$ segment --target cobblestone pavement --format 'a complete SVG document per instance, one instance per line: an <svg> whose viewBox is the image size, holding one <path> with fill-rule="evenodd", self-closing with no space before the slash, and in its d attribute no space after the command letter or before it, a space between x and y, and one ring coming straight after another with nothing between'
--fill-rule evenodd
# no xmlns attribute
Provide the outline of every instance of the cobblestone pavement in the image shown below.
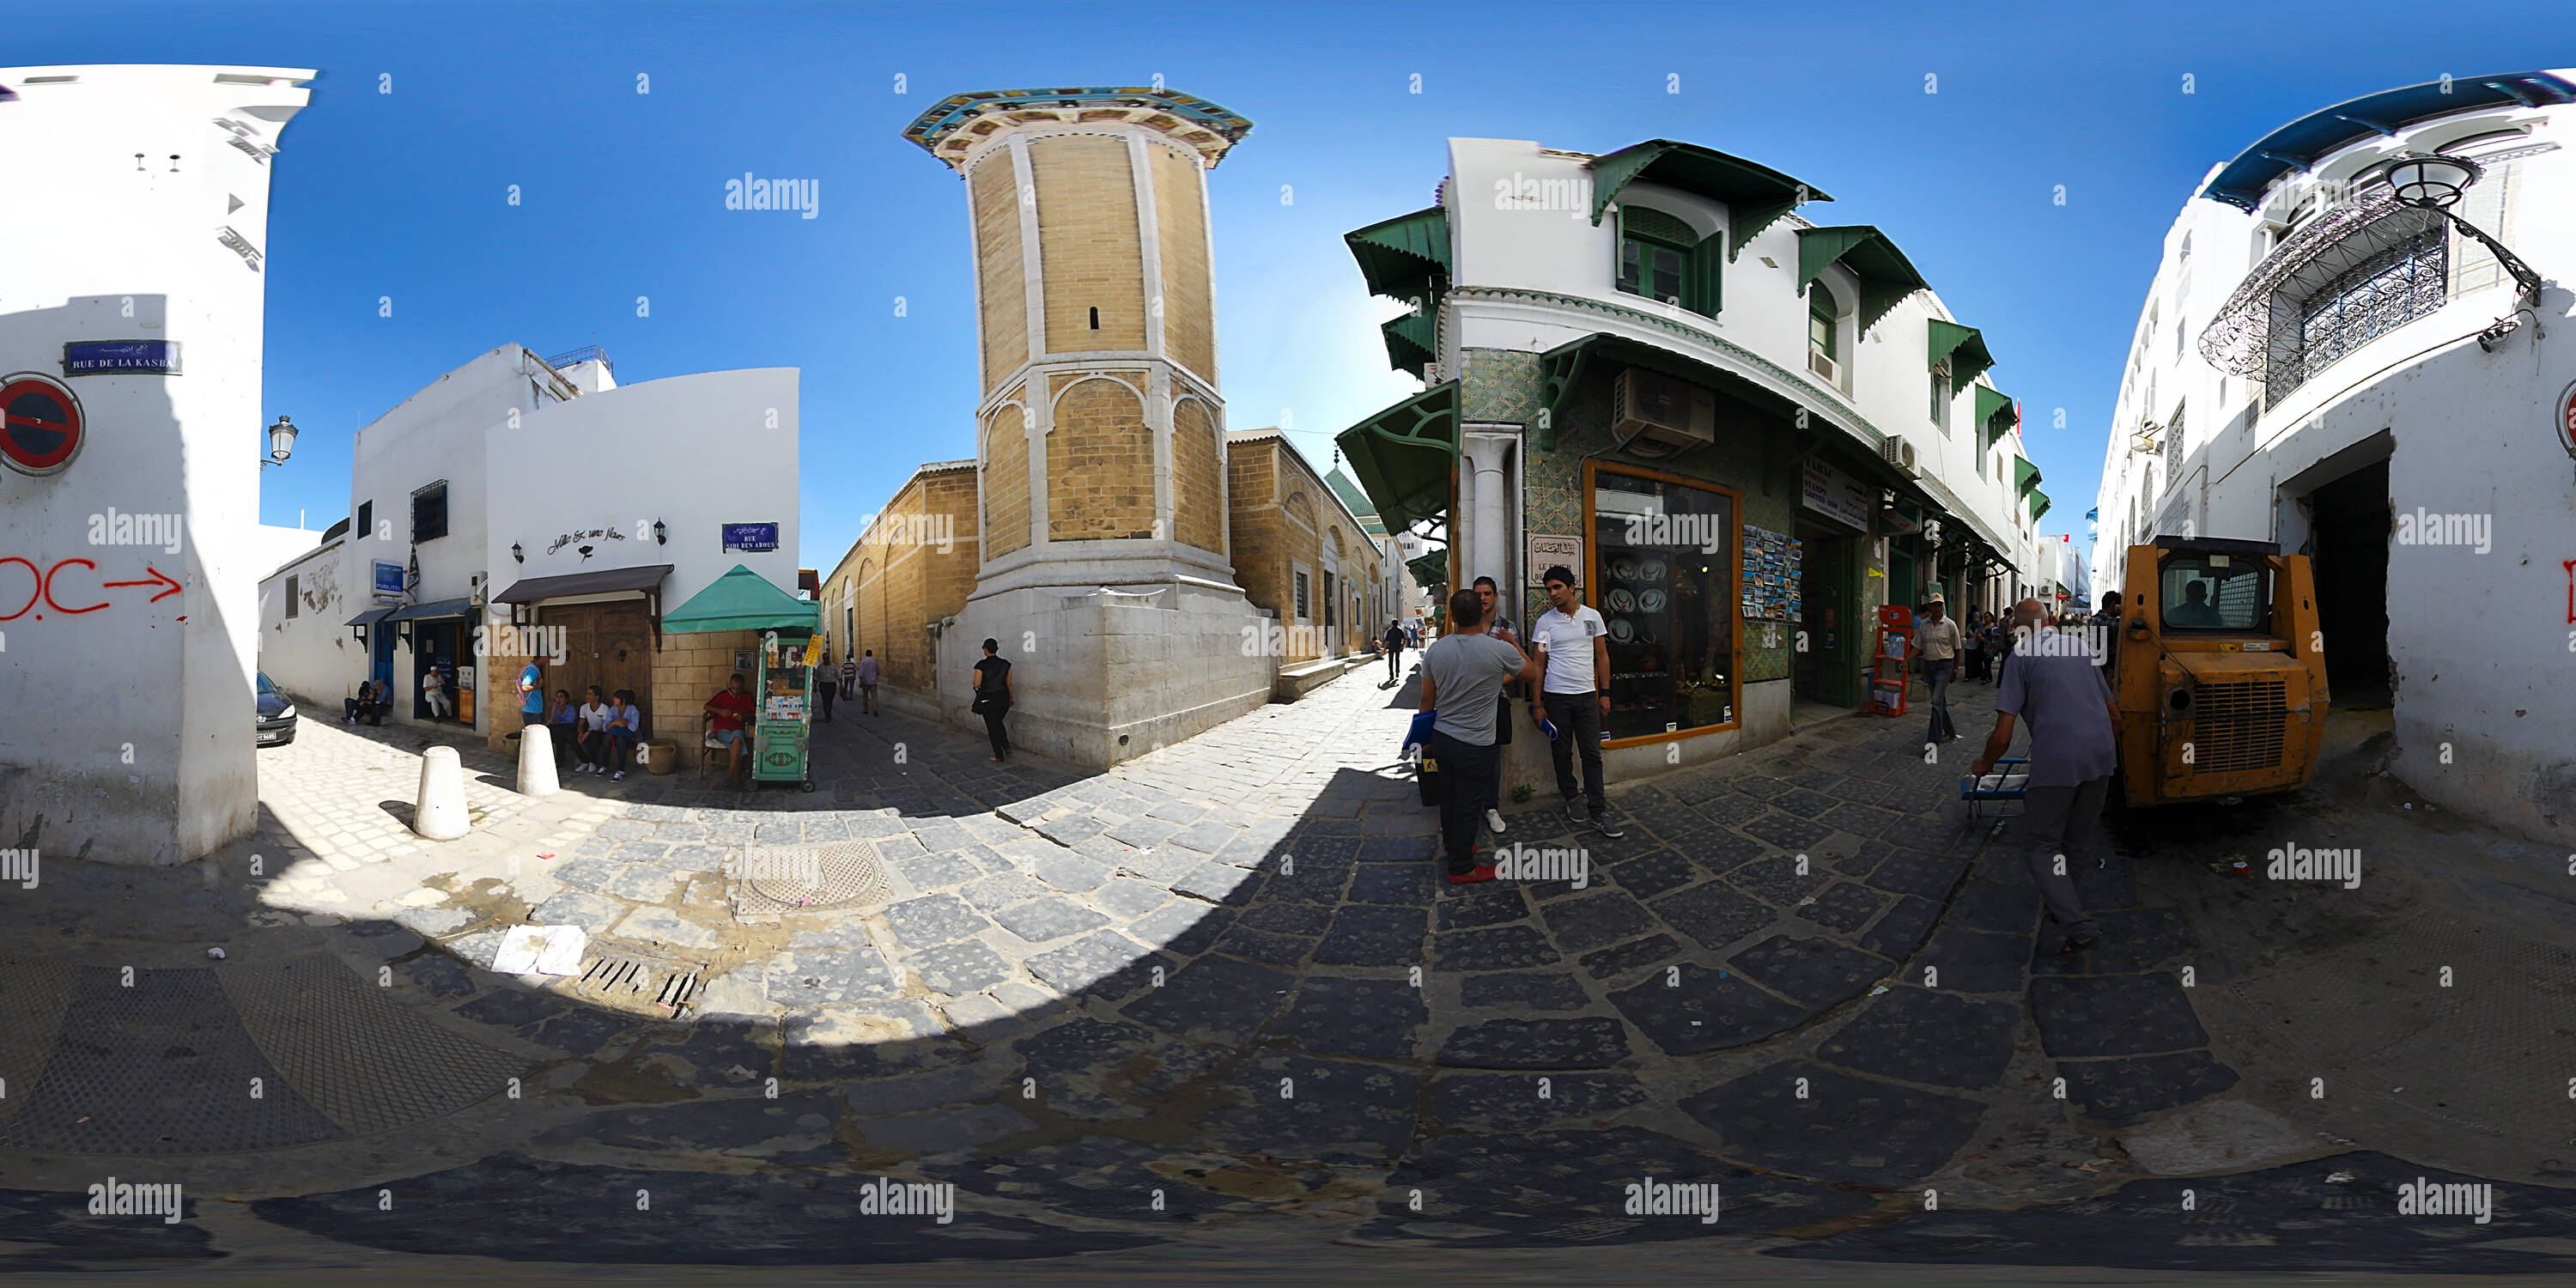
<svg viewBox="0 0 2576 1288"><path fill-rule="evenodd" d="M1363 672L1100 775L1034 760L989 764L980 736L844 707L817 735L817 792L733 793L690 775L570 780L561 796L530 802L485 783L475 837L438 846L403 839L419 734L322 724L264 757L264 831L191 878L76 868L21 903L61 950L16 962L0 1076L33 1091L0 1101L0 1162L30 1190L0 1193L0 1221L107 1164L187 1173L193 1192L245 1193L259 1223L372 1249L598 1263L743 1260L804 1264L1136 1254L1175 1240L1516 1249L1700 1240L1741 1255L2239 1270L2310 1268L2331 1247L2353 1268L2563 1271L2568 1196L2546 1185L2503 1182L2474 1256L2440 1223L2387 1221L2396 1184L2431 1172L2248 1103L2199 1018L2195 929L2171 898L2142 907L2130 859L2106 840L2075 869L2108 934L2090 954L2059 958L2017 848L1943 807L1990 714L1990 689L1955 690L1966 740L1927 764L1916 720L1834 719L1755 753L1612 790L1627 836L1570 831L1548 797L1510 815L1504 841L1583 855L1581 880L1439 884L1430 819L1393 755L1413 701ZM528 921L587 928L594 961L631 960L643 982L496 976L488 967L506 927ZM876 1176L956 1186L956 1220L821 1221L861 1211ZM1636 1210L1631 1185L1720 1184L1720 1220ZM223 1096L228 1109L97 1113L164 1087L124 1065ZM818 855L826 881L805 890L734 864L746 851ZM68 1264L104 1255L96 1230L21 1222ZM684 1223L600 1223L599 1205L642 1190ZM182 1224L133 1256L202 1256ZM253 1106L223 1091L253 1076L285 1092ZM182 1023L196 1033L186 1058L147 1058ZM695 979L695 1007L675 1020L663 984ZM467 766L506 785L505 764L470 750Z"/></svg>

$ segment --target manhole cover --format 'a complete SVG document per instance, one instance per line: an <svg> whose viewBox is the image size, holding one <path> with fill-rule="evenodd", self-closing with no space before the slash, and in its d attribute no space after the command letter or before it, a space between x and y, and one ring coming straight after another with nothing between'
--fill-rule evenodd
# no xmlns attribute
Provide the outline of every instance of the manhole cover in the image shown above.
<svg viewBox="0 0 2576 1288"><path fill-rule="evenodd" d="M694 1001L701 987L704 965L669 961L632 954L594 956L587 964L575 991L614 1008L668 1018L677 1016Z"/></svg>
<svg viewBox="0 0 2576 1288"><path fill-rule="evenodd" d="M804 910L871 905L883 901L889 889L873 844L863 840L820 845L745 849L728 856L735 873L733 900L737 915L765 916Z"/></svg>

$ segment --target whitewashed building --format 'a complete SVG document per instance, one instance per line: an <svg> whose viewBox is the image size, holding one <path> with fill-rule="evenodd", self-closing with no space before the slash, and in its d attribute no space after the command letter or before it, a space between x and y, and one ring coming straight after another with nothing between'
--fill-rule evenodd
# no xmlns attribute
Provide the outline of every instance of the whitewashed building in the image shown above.
<svg viewBox="0 0 2576 1288"><path fill-rule="evenodd" d="M1770 167L1692 144L1656 139L1599 155L1507 139L1453 138L1434 206L1347 234L1369 290L1410 306L1382 327L1393 366L1424 378L1425 391L1339 435L1343 453L1391 532L1446 530L1452 587L1494 576L1524 623L1543 609L1537 579L1551 563L1570 565L1612 631L1608 768L1614 780L1725 754L1786 735L1795 701L1841 709L1861 704L1879 606L1919 604L1937 591L1954 604L1997 602L2032 574L2041 477L2021 451L2014 405L1984 374L1996 362L1979 331L1952 316L1885 230L1819 218L1827 193ZM1543 737L1519 735L1507 778L1547 780Z"/></svg>
<svg viewBox="0 0 2576 1288"><path fill-rule="evenodd" d="M2568 439L2576 380L2575 296L2559 282L2576 260L2576 159L2564 137L2576 123L2576 72L2539 71L2444 80L2366 95L2289 122L2212 169L2170 228L2137 327L2106 450L2093 571L2103 590L2123 584L2127 547L2168 533L2263 540L2312 557L2334 706L2393 710L2397 775L2434 801L2542 836L2576 842L2576 686L2566 676L2576 657L2576 445ZM2410 153L2466 162L2450 216L2400 200L2389 169ZM2413 187L2409 199L2448 193Z"/></svg>
<svg viewBox="0 0 2576 1288"><path fill-rule="evenodd" d="M334 719L362 680L392 686L391 720L442 725L496 742L519 727L514 685L523 657L537 655L549 689L631 688L651 719L660 617L741 563L791 595L797 591L797 370L787 367L704 373L617 386L608 359L593 348L548 361L513 343L477 356L373 421L356 435L350 517L331 529L318 549L275 570L260 586L261 667L278 685ZM424 678L434 669L449 700L434 707Z"/></svg>
<svg viewBox="0 0 2576 1288"><path fill-rule="evenodd" d="M195 860L256 826L254 586L278 547L260 534L257 511L265 416L261 404L270 181L284 127L307 104L309 71L254 66L92 66L0 67L0 150L15 182L0 211L0 622L0 846L106 862L164 865Z"/></svg>

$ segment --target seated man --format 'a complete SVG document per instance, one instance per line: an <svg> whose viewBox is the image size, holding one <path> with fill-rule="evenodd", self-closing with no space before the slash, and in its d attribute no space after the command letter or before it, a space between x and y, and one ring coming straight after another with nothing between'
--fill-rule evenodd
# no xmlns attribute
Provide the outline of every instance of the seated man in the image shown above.
<svg viewBox="0 0 2576 1288"><path fill-rule="evenodd" d="M634 705L632 690L619 689L610 708L606 730L612 781L620 781L625 777L640 738L642 723L640 712Z"/></svg>
<svg viewBox="0 0 2576 1288"><path fill-rule="evenodd" d="M361 681L356 698L344 699L344 723L355 724L360 717L367 717L372 725L381 725L381 715L385 704L380 701L372 683Z"/></svg>
<svg viewBox="0 0 2576 1288"><path fill-rule="evenodd" d="M2209 602L2209 583L2195 579L2186 585L2184 603L2168 608L2164 614L2164 624L2169 627L2186 628L2213 628L2223 625L2216 610Z"/></svg>
<svg viewBox="0 0 2576 1288"><path fill-rule="evenodd" d="M731 675L727 689L719 692L704 705L711 719L710 736L728 751L727 775L729 780L740 782L745 778L750 734L745 723L756 709L754 700L747 690L745 676L738 672Z"/></svg>

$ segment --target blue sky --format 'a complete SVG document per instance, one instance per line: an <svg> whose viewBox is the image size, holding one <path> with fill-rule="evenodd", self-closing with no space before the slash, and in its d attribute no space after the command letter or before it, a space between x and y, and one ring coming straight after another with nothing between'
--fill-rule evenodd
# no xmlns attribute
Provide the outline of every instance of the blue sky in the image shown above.
<svg viewBox="0 0 2576 1288"><path fill-rule="evenodd" d="M1222 374L1233 429L1287 423L1310 459L1329 465L1332 433L1414 388L1389 370L1373 324L1393 307L1367 298L1340 234L1427 205L1451 135L1523 138L1590 152L1671 136L1777 166L1836 194L1835 219L1876 224L1897 239L1957 317L1983 329L2055 502L2045 526L2084 537L2118 376L2164 231L2206 170L2286 120L2383 87L2573 63L2567 7L2510 1L2442 12L2417 5L1548 5L1507 3L1132 7L810 5L0 3L10 63L242 63L319 68L311 105L284 134L270 225L265 408L304 429L291 466L264 472L263 520L319 527L345 513L352 433L438 375L505 341L549 354L597 342L626 382L738 366L801 367L803 564L830 569L870 513L918 462L972 455L973 308L963 184L897 132L938 98L961 90L1164 81L1249 116L1256 128L1212 176ZM818 218L723 210L723 183L743 173L820 181Z"/></svg>

